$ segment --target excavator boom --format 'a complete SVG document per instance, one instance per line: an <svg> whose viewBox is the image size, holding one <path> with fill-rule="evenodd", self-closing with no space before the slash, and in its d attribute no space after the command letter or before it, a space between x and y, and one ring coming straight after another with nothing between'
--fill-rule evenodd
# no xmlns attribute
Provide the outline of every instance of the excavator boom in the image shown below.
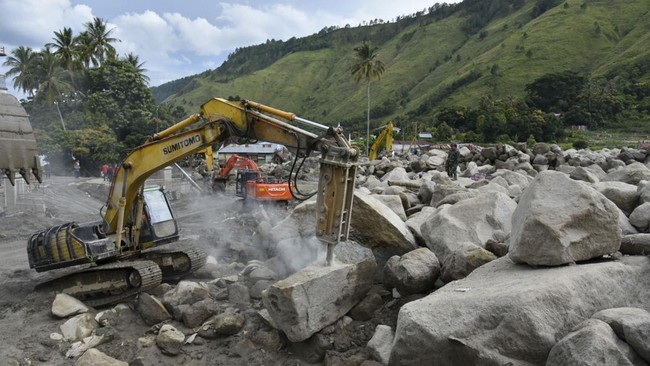
<svg viewBox="0 0 650 366"><path fill-rule="evenodd" d="M392 133L394 128L394 124L391 120L382 130L380 134L375 141L371 146L369 152L369 160L376 160L378 152L380 151L382 144L385 144L385 149L387 153L392 151L392 146L393 138Z"/></svg>

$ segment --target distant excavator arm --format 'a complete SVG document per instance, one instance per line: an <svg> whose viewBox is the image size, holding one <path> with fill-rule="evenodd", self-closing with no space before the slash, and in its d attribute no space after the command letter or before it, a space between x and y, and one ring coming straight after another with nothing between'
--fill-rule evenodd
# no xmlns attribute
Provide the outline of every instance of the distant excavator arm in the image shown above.
<svg viewBox="0 0 650 366"><path fill-rule="evenodd" d="M293 114L250 101L231 102L220 98L214 98L203 104L200 112L154 135L144 144L133 151L123 162L118 170L109 194L104 220L104 229L108 235L116 233L116 246L120 248L123 228L134 227L127 235L134 236L137 232L137 214L143 210L133 205L142 205L143 199L137 199L146 179L157 171L186 157L216 144L220 144L232 137L267 141L284 145L298 157L306 157L313 151L319 151L321 155L320 179L317 194L317 237L332 246L348 237L358 151L350 145L339 128L328 127L297 117ZM326 130L322 137L288 123L292 121L300 121ZM204 121L202 126L186 130L200 121ZM331 261L331 250L328 250L328 261Z"/></svg>
<svg viewBox="0 0 650 366"><path fill-rule="evenodd" d="M384 128L373 144L371 146L369 150L369 160L376 160L379 150L385 142L385 148L386 152L392 151L392 146L393 138L392 133L394 128L394 124L391 120Z"/></svg>

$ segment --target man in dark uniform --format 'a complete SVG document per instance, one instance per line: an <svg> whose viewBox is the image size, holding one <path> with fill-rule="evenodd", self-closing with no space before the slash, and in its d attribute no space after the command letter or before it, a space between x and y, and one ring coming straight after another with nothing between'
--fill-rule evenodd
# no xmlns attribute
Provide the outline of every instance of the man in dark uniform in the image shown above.
<svg viewBox="0 0 650 366"><path fill-rule="evenodd" d="M445 164L446 171L449 177L453 180L457 180L457 168L459 163L460 157L460 153L457 149L457 144L452 142L451 148L448 154Z"/></svg>

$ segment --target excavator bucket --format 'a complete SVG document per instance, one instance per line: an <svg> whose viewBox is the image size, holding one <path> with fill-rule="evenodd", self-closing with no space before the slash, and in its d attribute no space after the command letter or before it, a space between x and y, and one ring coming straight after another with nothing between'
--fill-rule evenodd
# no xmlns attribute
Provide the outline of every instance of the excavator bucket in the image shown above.
<svg viewBox="0 0 650 366"><path fill-rule="evenodd" d="M0 89L0 173L6 175L13 186L15 183L16 173L20 174L29 185L33 177L40 182L42 182L40 162L38 154L38 150L32 128L26 112L18 100L13 96Z"/></svg>

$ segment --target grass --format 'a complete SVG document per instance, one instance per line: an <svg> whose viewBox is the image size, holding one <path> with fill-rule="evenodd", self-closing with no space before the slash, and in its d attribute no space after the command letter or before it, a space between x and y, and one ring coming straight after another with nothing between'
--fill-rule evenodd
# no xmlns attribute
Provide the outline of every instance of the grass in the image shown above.
<svg viewBox="0 0 650 366"><path fill-rule="evenodd" d="M482 40L478 34L468 37L459 30L465 19L457 14L437 22L413 24L379 47L379 58L387 67L382 79L371 83L371 105L376 106L390 99L398 99L402 105L393 114L372 120L371 129L383 125L388 121L416 109L433 96L444 96L437 107L452 104L476 106L482 96L524 96L524 86L543 74L567 70L603 76L615 70L627 70L635 61L649 57L650 27L650 2L646 0L589 0L586 9L579 7L585 0L568 0L569 7L557 6L533 20L529 17L535 1L528 0L523 8L504 17L496 19L484 28L489 34ZM353 61L353 48L359 44L341 42L328 49L291 53L265 69L221 83L203 77L200 87L173 101L193 114L202 102L214 96L225 97L238 95L243 98L252 99L332 126L343 120L366 119L366 83L354 83L349 71ZM472 70L482 72L482 77L447 96L442 92L451 84ZM499 75L491 75L490 68L499 64ZM650 81L650 71L638 78ZM596 32L596 22L600 28L600 33Z"/></svg>

